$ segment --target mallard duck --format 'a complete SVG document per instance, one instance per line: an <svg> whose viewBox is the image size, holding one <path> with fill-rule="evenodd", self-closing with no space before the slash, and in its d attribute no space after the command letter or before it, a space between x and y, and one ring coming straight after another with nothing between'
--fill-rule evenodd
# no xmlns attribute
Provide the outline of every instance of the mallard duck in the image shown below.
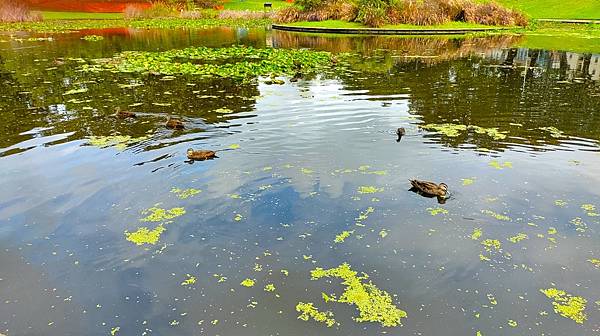
<svg viewBox="0 0 600 336"><path fill-rule="evenodd" d="M216 153L215 151L203 150L194 150L190 147L187 151L187 155L188 159L195 161L203 161L209 159L215 158L216 157Z"/></svg>
<svg viewBox="0 0 600 336"><path fill-rule="evenodd" d="M433 182L416 180L410 180L412 187L418 191L424 194L434 196L445 197L447 194L448 186L444 183L437 184Z"/></svg>
<svg viewBox="0 0 600 336"><path fill-rule="evenodd" d="M134 112L126 111L121 111L118 107L114 110L116 111L115 115L117 118L126 119L131 118L135 118L137 117L135 113Z"/></svg>
<svg viewBox="0 0 600 336"><path fill-rule="evenodd" d="M399 142L400 142L402 138L406 133L405 129L402 127L401 127L396 130L397 137L398 137L396 141Z"/></svg>
<svg viewBox="0 0 600 336"><path fill-rule="evenodd" d="M182 121L180 119L176 118L169 118L166 124L166 127L171 129L175 129L179 130L184 129L184 125Z"/></svg>

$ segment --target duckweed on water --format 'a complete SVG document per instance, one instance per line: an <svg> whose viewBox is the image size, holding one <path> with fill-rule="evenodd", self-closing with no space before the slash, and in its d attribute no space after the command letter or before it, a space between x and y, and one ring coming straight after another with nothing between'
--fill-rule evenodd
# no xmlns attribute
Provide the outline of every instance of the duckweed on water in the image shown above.
<svg viewBox="0 0 600 336"><path fill-rule="evenodd" d="M496 250L496 251L500 250L501 246L501 242L499 240L493 239L486 239L481 242L481 245L483 245L486 251L491 252L493 251L491 250Z"/></svg>
<svg viewBox="0 0 600 336"><path fill-rule="evenodd" d="M104 38L103 36L95 35L87 35L83 37L80 39L87 41L99 41L104 40Z"/></svg>
<svg viewBox="0 0 600 336"><path fill-rule="evenodd" d="M325 323L327 327L331 327L337 323L333 318L334 314L330 311L321 312L313 306L313 303L307 303L299 302L296 306L296 311L302 313L298 317L299 320L308 321L311 317L314 321Z"/></svg>
<svg viewBox="0 0 600 336"><path fill-rule="evenodd" d="M473 232L470 237L473 240L478 240L482 235L482 229L480 228L475 228L473 231Z"/></svg>
<svg viewBox="0 0 600 336"><path fill-rule="evenodd" d="M359 317L353 318L358 322L378 322L385 327L392 327L401 325L401 318L407 317L406 312L397 308L393 303L390 295L386 292L376 287L371 281L365 282L369 277L364 272L362 276L358 276L356 271L352 270L349 264L344 263L338 267L329 269L317 268L311 271L311 276L312 280L317 280L323 278L338 278L343 280L342 284L346 286L343 293L339 298L329 297L330 301L345 303L356 306L359 312Z"/></svg>
<svg viewBox="0 0 600 336"><path fill-rule="evenodd" d="M112 58L93 60L91 64L82 64L82 70L91 72L106 71L126 73L149 73L167 75L193 75L212 76L239 79L249 79L259 76L292 74L299 70L309 72L324 68L331 64L331 53L306 50L284 49L257 49L252 47L232 46L233 47L221 48L193 47L182 49L159 52L127 51L116 55Z"/></svg>
<svg viewBox="0 0 600 336"><path fill-rule="evenodd" d="M239 284L245 287L253 287L255 284L255 280L247 278L246 278Z"/></svg>
<svg viewBox="0 0 600 336"><path fill-rule="evenodd" d="M335 237L334 242L336 243L340 243L344 242L346 238L350 237L354 232L354 230L350 231L343 231Z"/></svg>
<svg viewBox="0 0 600 336"><path fill-rule="evenodd" d="M157 243L161 235L165 230L162 223L152 230L150 230L146 227L140 227L136 232L131 232L125 231L126 240L130 241L136 244L136 245L151 244L153 245Z"/></svg>
<svg viewBox="0 0 600 336"><path fill-rule="evenodd" d="M489 216L496 218L498 220L506 221L510 221L511 219L510 217L493 212L495 211L487 210L481 210L482 213Z"/></svg>
<svg viewBox="0 0 600 336"><path fill-rule="evenodd" d="M523 240L528 239L528 235L524 233L518 233L518 234L512 237L508 238L509 241L513 243L516 243Z"/></svg>
<svg viewBox="0 0 600 336"><path fill-rule="evenodd" d="M431 131L434 131L445 136L450 137L457 137L463 132L468 130L478 134L485 134L495 140L502 140L507 137L505 132L500 132L498 128L486 128L474 125L467 125L448 123L443 124L431 124L421 125L420 128Z"/></svg>
<svg viewBox="0 0 600 336"><path fill-rule="evenodd" d="M549 132L551 137L558 138L563 137L564 133L564 132L560 130L555 127L549 126L551 127L539 127L538 129L548 132Z"/></svg>
<svg viewBox="0 0 600 336"><path fill-rule="evenodd" d="M462 184L463 186L467 186L473 184L475 182L475 178L464 178L466 179L462 179Z"/></svg>
<svg viewBox="0 0 600 336"><path fill-rule="evenodd" d="M426 210L433 216L435 216L439 214L448 214L448 210L445 209L440 207L436 207L438 208L427 208Z"/></svg>
<svg viewBox="0 0 600 336"><path fill-rule="evenodd" d="M104 148L114 146L118 150L125 150L128 146L133 144L138 143L148 138L144 137L133 138L130 136L123 136L117 135L119 136L92 136L88 138L89 145L94 146L100 148Z"/></svg>
<svg viewBox="0 0 600 336"><path fill-rule="evenodd" d="M505 168L513 168L512 163L513 162L505 162L501 164L497 160L493 160L489 162L489 166L490 166L496 169L501 170Z"/></svg>
<svg viewBox="0 0 600 336"><path fill-rule="evenodd" d="M170 220L183 215L186 213L185 209L182 207L173 208L168 210L156 207L152 207L142 211L142 214L148 215L140 220L146 222L158 222Z"/></svg>
<svg viewBox="0 0 600 336"><path fill-rule="evenodd" d="M567 318L571 319L577 323L582 324L586 320L587 316L584 311L587 300L581 297L573 296L565 292L565 291L553 288L539 290L549 298L553 299L552 303L555 313Z"/></svg>
<svg viewBox="0 0 600 336"><path fill-rule="evenodd" d="M276 290L275 286L273 286L275 285L270 283L266 285L265 284L264 291L268 292L272 292Z"/></svg>
<svg viewBox="0 0 600 336"><path fill-rule="evenodd" d="M379 188L372 186L360 186L357 191L361 194L370 194L374 193L381 192L385 189L381 188Z"/></svg>
<svg viewBox="0 0 600 336"><path fill-rule="evenodd" d="M596 268L600 268L600 259L592 258L593 259L588 259L587 261L593 264Z"/></svg>
<svg viewBox="0 0 600 336"><path fill-rule="evenodd" d="M171 189L171 193L175 193L177 197L181 199L186 199L197 194L202 192L202 190L195 189L191 188L185 189L175 188L175 187Z"/></svg>
<svg viewBox="0 0 600 336"><path fill-rule="evenodd" d="M567 202L563 200L555 200L554 203L556 206L563 207L567 205Z"/></svg>
<svg viewBox="0 0 600 336"><path fill-rule="evenodd" d="M196 277L189 274L186 274L186 279L180 284L183 286L191 285L196 283Z"/></svg>

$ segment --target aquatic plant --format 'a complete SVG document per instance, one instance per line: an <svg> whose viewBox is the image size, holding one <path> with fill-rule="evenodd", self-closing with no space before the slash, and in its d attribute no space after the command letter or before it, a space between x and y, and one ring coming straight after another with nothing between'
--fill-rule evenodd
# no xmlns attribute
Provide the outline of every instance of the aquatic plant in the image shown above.
<svg viewBox="0 0 600 336"><path fill-rule="evenodd" d="M275 286L273 285L275 284L268 283L270 284L266 284L264 288L264 291L268 292L272 292L276 290Z"/></svg>
<svg viewBox="0 0 600 336"><path fill-rule="evenodd" d="M440 207L435 207L437 208L427 208L426 210L433 216L435 216L439 214L448 214L448 210L445 209Z"/></svg>
<svg viewBox="0 0 600 336"><path fill-rule="evenodd" d="M510 221L511 219L511 218L505 215L499 214L493 211L489 210L481 210L482 213L486 215L490 216L498 220L506 221Z"/></svg>
<svg viewBox="0 0 600 336"><path fill-rule="evenodd" d="M92 136L88 138L88 144L95 147L104 148L114 146L118 150L126 150L127 146L135 144L147 139L147 137L139 137L135 138L130 136L114 135L116 136Z"/></svg>
<svg viewBox="0 0 600 336"><path fill-rule="evenodd" d="M196 283L196 277L189 274L186 274L186 278L181 284L182 286L186 286L191 285Z"/></svg>
<svg viewBox="0 0 600 336"><path fill-rule="evenodd" d="M600 259L594 258L590 259L587 260L587 261L593 264L596 268L600 268Z"/></svg>
<svg viewBox="0 0 600 336"><path fill-rule="evenodd" d="M490 166L496 169L501 170L505 168L513 168L512 163L513 162L508 162L508 161L501 164L496 160L493 160L489 162L489 166Z"/></svg>
<svg viewBox="0 0 600 336"><path fill-rule="evenodd" d="M153 245L157 243L161 235L166 229L161 224L156 227L150 231L147 227L141 227L137 230L135 232L131 232L125 231L126 240L130 241L136 244L136 245L151 244Z"/></svg>
<svg viewBox="0 0 600 336"><path fill-rule="evenodd" d="M379 233L379 235L381 238L385 238L388 234L389 233L385 230L381 230Z"/></svg>
<svg viewBox="0 0 600 336"><path fill-rule="evenodd" d="M183 215L186 213L185 208L181 207L172 208L168 210L161 208L155 207L151 207L151 208L143 210L141 214L148 215L145 217L139 220L145 222L158 222L170 220Z"/></svg>
<svg viewBox="0 0 600 336"><path fill-rule="evenodd" d="M384 190L383 188L379 188L372 186L360 186L357 191L361 194L368 194L380 192Z"/></svg>
<svg viewBox="0 0 600 336"><path fill-rule="evenodd" d="M255 280L247 278L246 278L239 284L245 287L253 287L255 284Z"/></svg>
<svg viewBox="0 0 600 336"><path fill-rule="evenodd" d="M480 228L475 228L470 236L470 238L473 240L478 240L482 235L482 229Z"/></svg>
<svg viewBox="0 0 600 336"><path fill-rule="evenodd" d="M554 288L540 289L540 291L548 297L553 300L552 304L554 309L554 312L566 318L571 319L577 323L581 324L588 318L584 311L585 311L587 300L582 297L574 296L562 290Z"/></svg>
<svg viewBox="0 0 600 336"><path fill-rule="evenodd" d="M261 76L291 75L298 71L313 72L330 65L332 60L330 53L307 50L283 49L276 49L272 48L260 49L242 46L233 46L224 48L192 47L182 49L158 52L132 51L123 52L114 56L113 58L92 60L92 64L84 64L81 70L94 72L101 71L108 71L126 73L149 73L165 75L196 75L238 79L249 79Z"/></svg>
<svg viewBox="0 0 600 336"><path fill-rule="evenodd" d="M455 137L459 136L461 131L467 131L467 125L454 124L450 123L444 124L433 124L419 125L420 128L427 130L434 131L445 136L450 137Z"/></svg>
<svg viewBox="0 0 600 336"><path fill-rule="evenodd" d="M475 182L475 178L466 178L464 179L460 179L462 180L462 184L463 186L467 186L473 184Z"/></svg>
<svg viewBox="0 0 600 336"><path fill-rule="evenodd" d="M511 319L510 318L507 322L507 324L511 327L517 327L518 325L519 324L515 321Z"/></svg>
<svg viewBox="0 0 600 336"><path fill-rule="evenodd" d="M178 198L182 199L186 199L197 194L202 192L202 190L191 188L184 189L176 188L175 187L171 189L171 193L172 193L176 194Z"/></svg>
<svg viewBox="0 0 600 336"><path fill-rule="evenodd" d="M519 233L516 235L508 238L509 241L513 243L516 243L523 240L528 239L528 235L524 233Z"/></svg>
<svg viewBox="0 0 600 336"><path fill-rule="evenodd" d="M346 286L343 293L337 298L329 297L330 301L345 303L356 306L360 316L353 318L358 322L378 322L385 327L392 327L401 325L401 318L407 317L406 312L397 308L393 303L390 295L377 287L370 281L366 282L369 277L364 273L359 277L357 272L352 270L349 264L343 263L337 267L329 269L317 268L311 271L311 280L317 280L323 278L338 278L343 280L342 284Z"/></svg>
<svg viewBox="0 0 600 336"><path fill-rule="evenodd" d="M539 127L538 129L549 132L551 137L558 138L563 137L564 132L560 130L555 127L551 126L547 127Z"/></svg>
<svg viewBox="0 0 600 336"><path fill-rule="evenodd" d="M334 242L336 243L340 243L344 242L346 238L350 237L354 232L354 230L350 231L345 231L347 230L343 231L335 237Z"/></svg>
<svg viewBox="0 0 600 336"><path fill-rule="evenodd" d="M483 245L486 251L491 252L493 251L491 250L495 250L497 251L501 249L501 243L499 240L493 239L486 239L481 242L481 245Z"/></svg>
<svg viewBox="0 0 600 336"><path fill-rule="evenodd" d="M556 206L563 207L567 205L567 202L563 200L555 200L554 203Z"/></svg>
<svg viewBox="0 0 600 336"><path fill-rule="evenodd" d="M81 39L86 41L90 41L94 42L95 41L99 41L104 40L104 38L103 36L95 35L87 35L81 38Z"/></svg>
<svg viewBox="0 0 600 336"><path fill-rule="evenodd" d="M299 320L308 321L311 317L315 321L325 323L327 327L331 327L337 323L333 318L334 314L330 311L321 312L316 308L314 307L313 303L309 303L299 302L296 306L296 311L302 313L298 317Z"/></svg>

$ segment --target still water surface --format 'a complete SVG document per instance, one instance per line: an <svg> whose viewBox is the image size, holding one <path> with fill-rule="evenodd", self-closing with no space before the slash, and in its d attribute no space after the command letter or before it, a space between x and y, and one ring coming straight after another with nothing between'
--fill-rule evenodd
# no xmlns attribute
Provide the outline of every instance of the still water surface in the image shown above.
<svg viewBox="0 0 600 336"><path fill-rule="evenodd" d="M0 48L0 332L10 335L168 335L475 335L479 330L482 335L597 335L600 331L600 267L589 260L600 259L600 192L600 55L518 49L519 37L461 39L368 37L353 38L224 28L195 31L119 30L86 32L106 35L104 41L83 42L78 34L58 34L53 41L20 42L3 35ZM352 54L335 70L280 85L181 76L169 81L156 76L80 73L78 63L67 58L105 58L125 50L165 50L195 46L223 47L235 44L284 48L310 48ZM323 301L321 292L341 294L341 280L310 280L310 269L331 268L346 262L392 296L395 304L409 315L397 328L352 321L359 314L352 305ZM157 224L139 221L152 206L168 209L183 207L186 214L170 220L156 245L135 246L123 233ZM539 289L557 288L586 300L586 321L581 325L554 312L552 302ZM451 195L444 204L408 191L410 177L448 183ZM323 324L297 320L296 303L311 302L321 311L332 310L339 325L328 328ZM501 139L464 127L454 136L446 136L419 126L446 123L494 128L506 135ZM218 159L190 164L184 161L188 147L219 150ZM121 145L94 145L91 137L128 136L133 140ZM164 128L167 116L181 116L187 128L181 132ZM138 112L136 120L124 121L110 117L117 107ZM486 239L499 240L501 248L488 250L481 243ZM173 188L202 190L185 199ZM397 143L394 129L405 126L408 134ZM342 244L333 242L342 231L354 231ZM255 279L255 287L239 286L245 278ZM88 92L63 95L84 86ZM373 187L374 193L359 193L361 187ZM182 285L191 275L198 279L194 284ZM356 220L372 206L368 219ZM262 290L273 283L275 292Z"/></svg>

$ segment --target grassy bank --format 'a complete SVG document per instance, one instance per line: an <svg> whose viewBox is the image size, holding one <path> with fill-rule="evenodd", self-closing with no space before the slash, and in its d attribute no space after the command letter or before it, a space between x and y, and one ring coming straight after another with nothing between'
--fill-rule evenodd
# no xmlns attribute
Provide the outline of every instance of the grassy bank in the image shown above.
<svg viewBox="0 0 600 336"><path fill-rule="evenodd" d="M556 0L495 0L498 2L508 7L514 8L522 11L532 18L547 18L570 19L600 19L600 0L578 0L574 1Z"/></svg>

